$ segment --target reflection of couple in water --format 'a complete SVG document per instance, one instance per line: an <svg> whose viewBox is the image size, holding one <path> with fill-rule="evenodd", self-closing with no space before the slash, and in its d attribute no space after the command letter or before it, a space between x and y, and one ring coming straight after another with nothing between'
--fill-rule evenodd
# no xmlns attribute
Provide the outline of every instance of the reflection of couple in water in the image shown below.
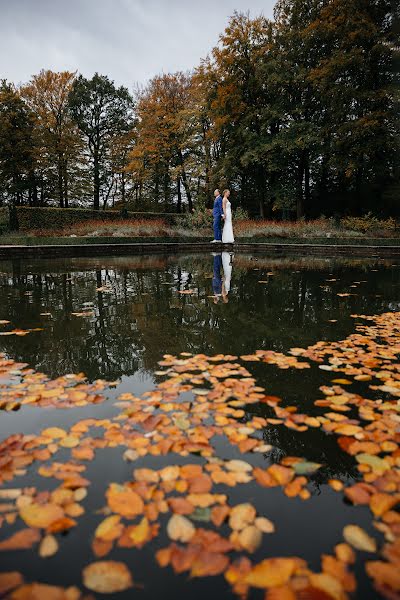
<svg viewBox="0 0 400 600"><path fill-rule="evenodd" d="M212 283L214 295L214 302L216 305L221 297L223 303L228 303L228 296L231 284L232 264L233 254L225 252L213 254L213 276ZM221 266L223 269L223 276L221 276Z"/></svg>

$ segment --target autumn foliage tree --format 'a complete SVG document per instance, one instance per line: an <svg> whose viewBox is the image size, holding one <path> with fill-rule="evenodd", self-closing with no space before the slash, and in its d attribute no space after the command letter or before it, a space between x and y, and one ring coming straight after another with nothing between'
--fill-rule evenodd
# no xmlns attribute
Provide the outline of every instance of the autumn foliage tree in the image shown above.
<svg viewBox="0 0 400 600"><path fill-rule="evenodd" d="M149 184L149 192L157 204L162 199L166 208L170 206L172 197L176 194L179 211L182 204L182 187L185 194L189 209L193 209L192 190L192 178L190 164L192 149L193 123L191 119L192 98L191 93L191 77L183 73L174 73L153 78L148 86L138 93L137 112L136 144L131 154L130 170L138 181L138 188L143 198L144 183Z"/></svg>
<svg viewBox="0 0 400 600"><path fill-rule="evenodd" d="M36 131L41 149L38 159L42 175L49 187L48 196L57 199L60 207L69 207L70 182L82 158L82 141L77 127L71 117L68 102L76 74L67 71L58 73L47 70L33 76L30 82L21 88L20 93L34 116L35 120Z"/></svg>

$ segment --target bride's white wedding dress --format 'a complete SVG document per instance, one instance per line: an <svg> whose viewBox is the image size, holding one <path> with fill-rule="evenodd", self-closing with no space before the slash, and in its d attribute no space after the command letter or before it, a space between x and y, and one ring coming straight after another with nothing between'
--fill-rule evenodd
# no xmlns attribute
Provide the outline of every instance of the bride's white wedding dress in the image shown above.
<svg viewBox="0 0 400 600"><path fill-rule="evenodd" d="M223 230L222 237L222 243L234 243L234 238L232 222L232 217L231 204L229 200L227 200L226 205L226 213Z"/></svg>
<svg viewBox="0 0 400 600"><path fill-rule="evenodd" d="M222 252L222 261L224 276L224 284L226 293L229 293L231 285L232 263L231 255L227 252Z"/></svg>

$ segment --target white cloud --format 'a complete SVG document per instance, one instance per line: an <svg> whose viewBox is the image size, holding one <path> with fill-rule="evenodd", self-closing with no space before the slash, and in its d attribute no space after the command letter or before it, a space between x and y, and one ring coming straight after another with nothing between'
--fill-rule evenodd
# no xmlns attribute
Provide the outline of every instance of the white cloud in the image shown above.
<svg viewBox="0 0 400 600"><path fill-rule="evenodd" d="M107 75L118 83L132 88L135 82L144 83L153 76L161 72L192 69L205 56L217 42L231 14L236 10L244 12L248 11L254 16L262 13L271 18L274 0L42 0L0 0L0 78L4 77L17 83L26 81L43 68L55 70L77 70L89 77L96 71Z"/></svg>

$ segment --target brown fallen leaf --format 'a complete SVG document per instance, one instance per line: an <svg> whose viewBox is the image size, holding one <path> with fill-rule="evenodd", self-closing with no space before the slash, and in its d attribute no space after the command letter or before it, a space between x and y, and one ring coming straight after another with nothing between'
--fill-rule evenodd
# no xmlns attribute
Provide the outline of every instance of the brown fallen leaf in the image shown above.
<svg viewBox="0 0 400 600"><path fill-rule="evenodd" d="M14 571L10 572L6 572L0 573L0 595L2 596L8 592L23 584L24 580L22 575L19 572Z"/></svg>
<svg viewBox="0 0 400 600"><path fill-rule="evenodd" d="M19 531L12 535L8 538L0 542L0 551L5 550L22 550L29 549L40 540L40 533L38 529L26 528Z"/></svg>
<svg viewBox="0 0 400 600"><path fill-rule="evenodd" d="M225 554L210 552L204 550L197 555L192 565L191 572L191 576L193 577L216 576L224 572L227 568L229 564L229 558Z"/></svg>

